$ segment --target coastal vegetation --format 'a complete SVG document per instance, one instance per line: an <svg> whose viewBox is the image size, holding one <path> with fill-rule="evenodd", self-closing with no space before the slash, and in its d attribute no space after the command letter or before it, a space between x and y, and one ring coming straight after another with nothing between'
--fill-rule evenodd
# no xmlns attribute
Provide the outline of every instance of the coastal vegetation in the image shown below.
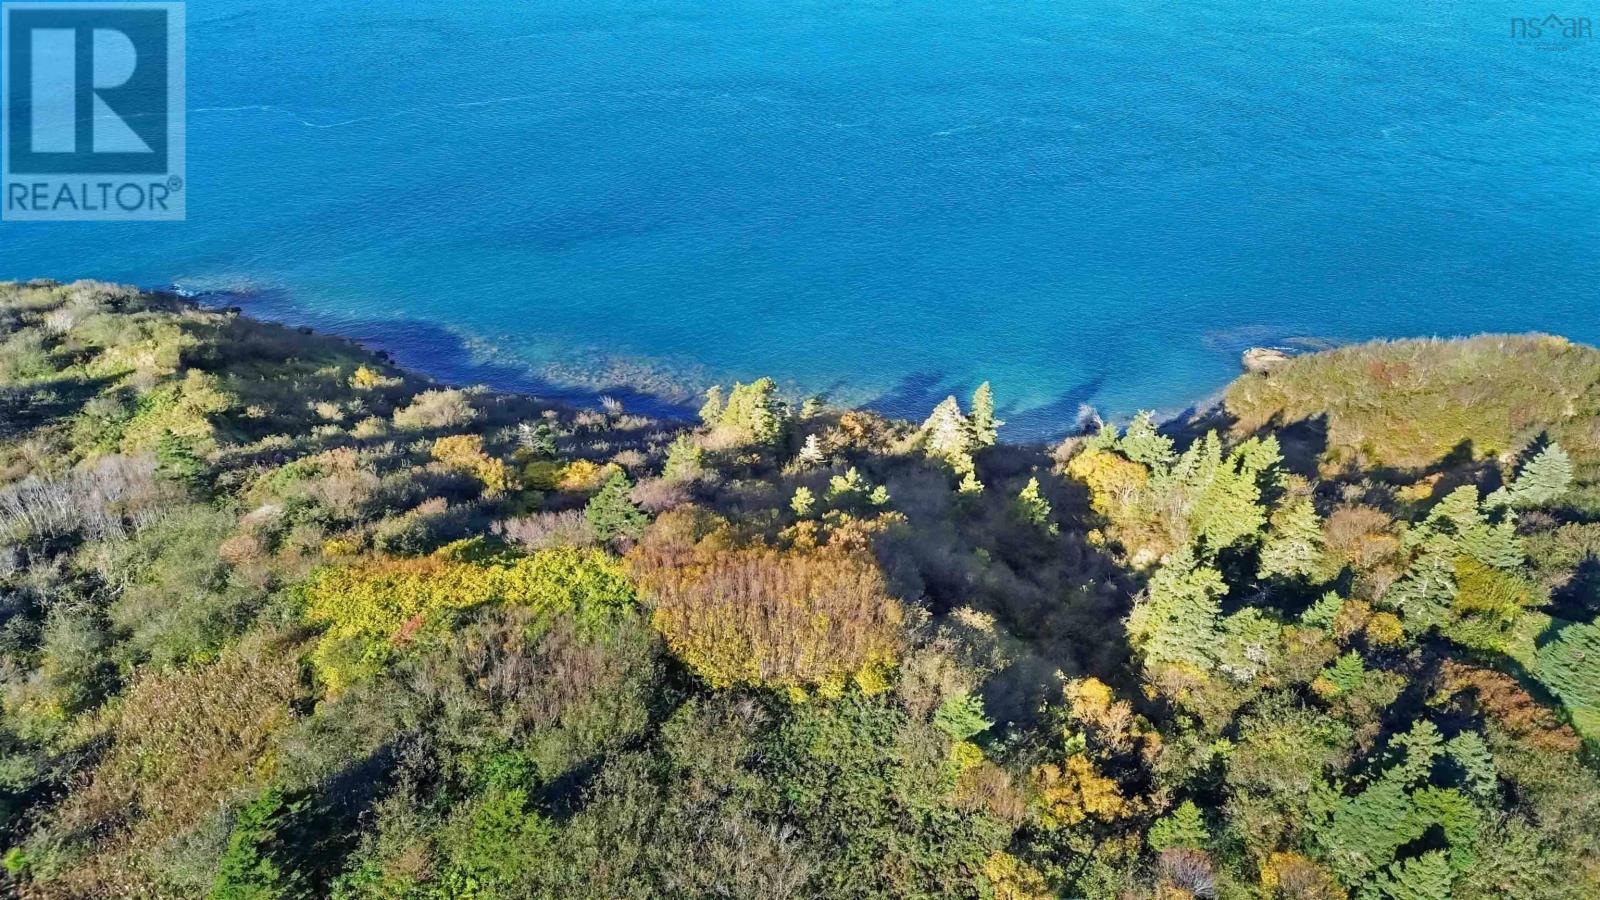
<svg viewBox="0 0 1600 900"><path fill-rule="evenodd" d="M1545 335L1386 342L1297 357L1240 377L1217 410L1191 421L1105 425L1048 447L1005 444L992 387L940 402L920 424L783 396L770 378L709 391L698 422L672 422L427 381L356 345L109 284L0 284L0 827L6 892L29 897L656 897L1285 898L1586 898L1600 892L1600 351Z"/></svg>

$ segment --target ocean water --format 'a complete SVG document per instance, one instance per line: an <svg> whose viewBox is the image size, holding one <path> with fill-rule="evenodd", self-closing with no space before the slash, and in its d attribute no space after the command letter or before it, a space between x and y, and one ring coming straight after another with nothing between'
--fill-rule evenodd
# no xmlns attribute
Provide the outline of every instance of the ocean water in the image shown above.
<svg viewBox="0 0 1600 900"><path fill-rule="evenodd" d="M992 379L1015 438L1061 431L1089 404L1108 414L1179 409L1222 388L1246 345L1538 329L1600 341L1600 41L1513 38L1510 17L1549 11L1480 0L1260 4L1226 0L1096 3L1068 0L203 0L189 3L188 223L0 225L0 278L88 277L245 294L247 309L362 337L443 376L580 396L595 387L671 401L711 381L771 374L791 389L918 416L944 395Z"/></svg>

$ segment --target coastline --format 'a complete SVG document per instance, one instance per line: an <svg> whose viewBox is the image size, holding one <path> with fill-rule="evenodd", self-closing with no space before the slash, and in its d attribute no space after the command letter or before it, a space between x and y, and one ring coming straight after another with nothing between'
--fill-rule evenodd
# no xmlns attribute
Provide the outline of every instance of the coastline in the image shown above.
<svg viewBox="0 0 1600 900"><path fill-rule="evenodd" d="M540 368L509 358L497 359L493 348L439 324L412 319L347 318L308 324L306 313L282 292L251 288L196 290L171 285L148 289L173 294L206 310L233 309L258 321L345 339L421 376L452 386L482 385L497 391L527 395L577 408L599 409L607 399L620 400L626 409L668 421L694 421L703 392L711 386L761 378L764 372L735 373L720 380L704 370L685 378L649 361L610 356L604 365L585 369L576 364L552 363ZM1103 422L1127 423L1138 411L1101 411L1091 401L1109 377L1101 374L1046 404L1024 408L1002 406L999 411L1007 423L1007 442L1019 445L1049 444ZM844 408L863 409L895 419L919 421L948 393L962 393L962 387L947 385L913 374L902 377L890 391L861 391L861 401L837 400L791 382L783 387L796 398L819 395ZM1193 399L1150 409L1157 421L1177 424L1204 418L1217 411L1232 377ZM1287 337L1277 349L1296 354L1338 346L1332 342ZM609 373L635 373L635 378L608 378Z"/></svg>

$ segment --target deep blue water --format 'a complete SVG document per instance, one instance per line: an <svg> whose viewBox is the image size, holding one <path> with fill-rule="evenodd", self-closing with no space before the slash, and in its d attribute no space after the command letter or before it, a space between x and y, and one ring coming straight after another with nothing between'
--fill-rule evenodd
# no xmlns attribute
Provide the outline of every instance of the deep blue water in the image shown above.
<svg viewBox="0 0 1600 900"><path fill-rule="evenodd" d="M189 4L189 221L184 224L0 225L0 277L87 276L196 289L259 289L258 311L370 338L443 375L532 383L592 371L692 384L768 373L794 387L919 416L944 394L990 378L1019 435L1065 428L1085 402L1111 413L1184 406L1222 387L1237 371L1237 352L1251 343L1539 329L1600 341L1600 42L1514 41L1510 17L1549 11L1475 0L1263 4L1226 0L1106 3L1036 0L199 0Z"/></svg>

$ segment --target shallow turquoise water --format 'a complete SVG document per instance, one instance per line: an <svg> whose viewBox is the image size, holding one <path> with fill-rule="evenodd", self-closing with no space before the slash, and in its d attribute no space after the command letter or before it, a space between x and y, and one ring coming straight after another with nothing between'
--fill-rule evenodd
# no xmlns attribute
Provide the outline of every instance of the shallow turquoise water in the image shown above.
<svg viewBox="0 0 1600 900"><path fill-rule="evenodd" d="M1086 402L1108 412L1180 407L1220 388L1237 370L1237 351L1254 342L1542 329L1600 341L1595 262L1600 236L1600 42L1529 46L1511 38L1512 5L1478 2L1158 3L794 0L503 0L445 3L410 0L205 0L189 4L189 222L181 225L0 225L0 277L98 277L196 289L256 288L262 312L368 337L441 374L534 385L575 369L619 369L688 382L771 374L794 387L918 415L947 392L992 378L1019 436L1064 429Z"/></svg>

